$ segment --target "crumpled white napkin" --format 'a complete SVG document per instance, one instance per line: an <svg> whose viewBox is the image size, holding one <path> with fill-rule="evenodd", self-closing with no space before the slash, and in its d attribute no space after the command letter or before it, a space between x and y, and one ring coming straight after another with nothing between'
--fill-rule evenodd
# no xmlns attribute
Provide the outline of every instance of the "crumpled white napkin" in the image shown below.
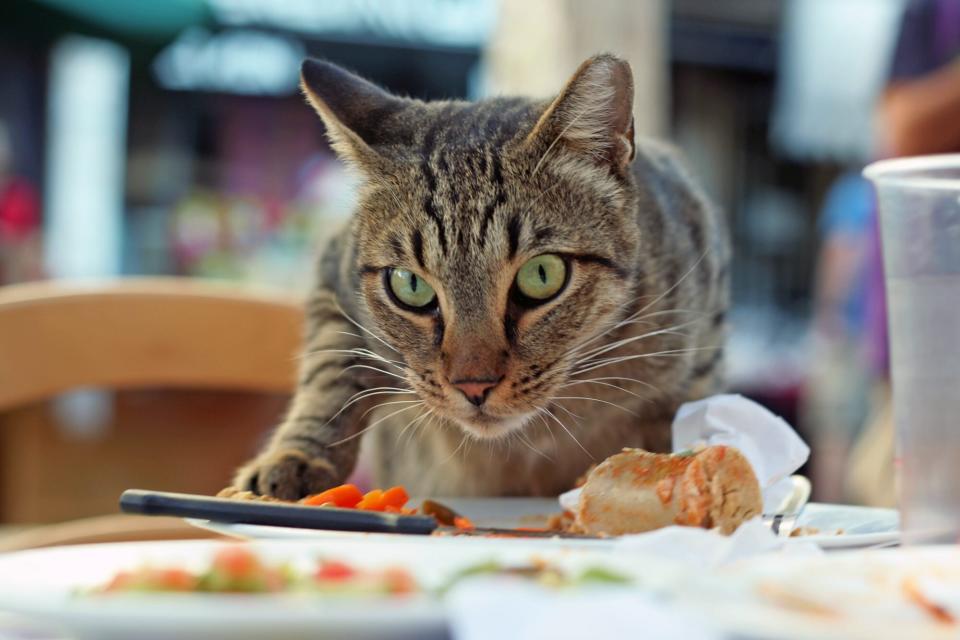
<svg viewBox="0 0 960 640"><path fill-rule="evenodd" d="M789 478L809 457L809 447L785 421L754 401L737 394L723 394L680 405L672 425L672 447L674 452L684 451L700 445L730 445L740 450L753 467L763 492L764 513L773 513L791 489ZM579 489L560 495L560 503L565 510L574 511L579 500Z"/></svg>
<svg viewBox="0 0 960 640"><path fill-rule="evenodd" d="M742 524L731 535L724 535L716 531L695 527L671 526L644 533L621 536L615 543L615 549L624 553L639 554L655 557L662 561L671 562L698 573L715 569L729 563L764 553L777 552L793 555L798 554L820 555L824 552L815 544L801 540L780 538L757 516Z"/></svg>

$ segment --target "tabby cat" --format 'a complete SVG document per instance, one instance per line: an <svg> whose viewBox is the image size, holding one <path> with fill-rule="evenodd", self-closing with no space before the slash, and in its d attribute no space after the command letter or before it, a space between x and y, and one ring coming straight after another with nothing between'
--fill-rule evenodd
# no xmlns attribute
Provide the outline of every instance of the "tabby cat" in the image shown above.
<svg viewBox="0 0 960 640"><path fill-rule="evenodd" d="M298 388L286 416L260 455L236 473L235 487L291 500L344 481L355 468L361 443L377 485L403 484L419 495L550 495L565 490L591 465L626 446L668 450L670 421L679 404L717 391L722 377L722 346L728 297L728 242L724 223L669 149L649 141L635 142L632 118L633 83L629 64L609 54L586 60L553 101L497 97L472 103L457 101L424 102L395 96L329 62L306 60L302 68L302 89L323 121L335 151L363 177L354 217L323 253L310 301Z"/></svg>

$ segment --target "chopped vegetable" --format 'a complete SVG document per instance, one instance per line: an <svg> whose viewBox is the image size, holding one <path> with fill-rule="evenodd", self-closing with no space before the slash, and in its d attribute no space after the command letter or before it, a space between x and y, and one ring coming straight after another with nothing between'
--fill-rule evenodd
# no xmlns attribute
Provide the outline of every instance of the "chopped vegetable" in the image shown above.
<svg viewBox="0 0 960 640"><path fill-rule="evenodd" d="M464 568L456 573L440 591L445 592L458 583L468 578L483 575L496 575L533 580L542 586L550 588L566 588L594 584L612 584L617 585L632 584L629 578L602 567L592 567L575 576L558 567L542 561L521 565L504 565L491 561Z"/></svg>
<svg viewBox="0 0 960 640"><path fill-rule="evenodd" d="M303 504L314 506L330 505L343 508L353 508L357 506L364 497L363 493L354 485L350 484L345 484L307 497L302 500Z"/></svg>
<svg viewBox="0 0 960 640"><path fill-rule="evenodd" d="M315 574L315 579L323 581L328 581L345 580L353 577L357 574L354 569L348 565L344 563L336 561L322 561L319 566Z"/></svg>
<svg viewBox="0 0 960 640"><path fill-rule="evenodd" d="M405 506L409 499L409 497L405 489L401 486L395 486L383 492L382 503L386 506L401 508Z"/></svg>
<svg viewBox="0 0 960 640"><path fill-rule="evenodd" d="M579 583L596 583L619 584L630 584L632 580L622 575L601 567L591 567L579 575L576 581Z"/></svg>
<svg viewBox="0 0 960 640"><path fill-rule="evenodd" d="M194 573L181 568L158 568L146 566L132 571L122 571L106 584L93 592L102 594L144 592L257 593L297 592L313 592L334 595L360 596L399 595L417 591L418 587L411 574L403 568L390 567L380 570L364 570L336 560L326 559L320 561L315 571L306 575L300 575L283 565L271 566L265 563L246 547L237 545L223 548L214 556L206 570Z"/></svg>
<svg viewBox="0 0 960 640"><path fill-rule="evenodd" d="M384 492L379 489L374 489L364 495L362 500L356 505L356 508L362 510L379 511L383 511L386 505L383 502L383 498Z"/></svg>

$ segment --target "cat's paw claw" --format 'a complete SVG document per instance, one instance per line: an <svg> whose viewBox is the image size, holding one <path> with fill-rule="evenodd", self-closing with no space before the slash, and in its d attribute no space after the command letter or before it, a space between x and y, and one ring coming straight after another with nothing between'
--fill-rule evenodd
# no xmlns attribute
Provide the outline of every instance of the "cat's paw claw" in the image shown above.
<svg viewBox="0 0 960 640"><path fill-rule="evenodd" d="M322 458L311 458L301 451L290 449L265 453L249 463L238 471L233 485L241 490L285 500L297 500L305 496L322 491L338 484L336 471L330 462Z"/></svg>

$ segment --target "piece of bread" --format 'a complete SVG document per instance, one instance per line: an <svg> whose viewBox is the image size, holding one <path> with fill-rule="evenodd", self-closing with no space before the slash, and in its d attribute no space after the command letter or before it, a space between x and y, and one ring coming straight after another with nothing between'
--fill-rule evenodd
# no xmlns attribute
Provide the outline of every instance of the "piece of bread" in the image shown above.
<svg viewBox="0 0 960 640"><path fill-rule="evenodd" d="M763 512L760 486L751 465L737 449L727 446L711 446L695 452L679 454L656 454L638 449L625 449L602 462L591 471L582 489L575 522L576 531L595 535L616 535L644 532L671 525L680 525L715 528L726 534L732 533L739 524Z"/></svg>

